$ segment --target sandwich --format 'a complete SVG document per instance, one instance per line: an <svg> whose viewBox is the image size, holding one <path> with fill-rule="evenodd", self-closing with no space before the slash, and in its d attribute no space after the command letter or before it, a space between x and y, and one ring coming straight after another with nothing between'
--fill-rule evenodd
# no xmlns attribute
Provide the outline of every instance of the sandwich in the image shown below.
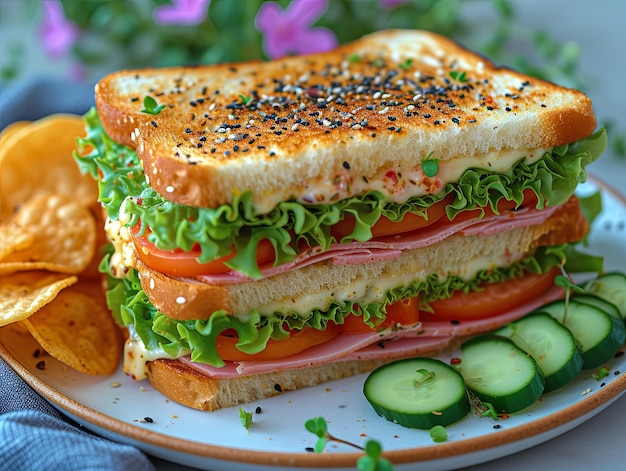
<svg viewBox="0 0 626 471"><path fill-rule="evenodd" d="M145 379L173 400L197 409L215 410L365 372L393 359L446 352L464 338L494 329L563 294L553 280L565 268L573 244L585 238L589 228L574 191L586 177L585 167L598 157L606 145L605 132L598 130L590 99L582 93L500 67L444 37L424 31L394 30L377 32L329 52L270 61L122 71L105 76L95 87L95 108L86 115L88 135L80 141L79 166L98 180L110 247L100 265L108 280L107 300L117 322L128 330L123 370L137 380Z"/></svg>

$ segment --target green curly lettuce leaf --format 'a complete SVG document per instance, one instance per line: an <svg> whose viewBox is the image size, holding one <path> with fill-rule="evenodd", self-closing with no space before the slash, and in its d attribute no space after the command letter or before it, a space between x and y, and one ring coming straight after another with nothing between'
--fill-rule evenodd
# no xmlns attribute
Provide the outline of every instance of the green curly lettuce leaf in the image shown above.
<svg viewBox="0 0 626 471"><path fill-rule="evenodd" d="M107 299L117 321L124 326L133 325L136 332L148 349L160 348L173 357L191 355L192 361L219 367L225 365L216 348L217 335L231 329L237 332L238 339L237 348L244 353L254 354L263 350L269 339L280 340L288 338L290 330L299 330L305 326L324 331L329 323L342 324L347 315L362 316L364 322L373 327L380 324L386 317L387 305L408 297L419 296L421 310L430 311L429 305L432 301L448 297L456 291L467 292L480 290L482 284L500 282L529 273L543 274L556 266L565 265L565 269L569 270L567 257L570 252L570 244L539 248L535 254L507 267L480 271L471 282L455 275L443 280L435 273L422 280L389 290L381 303L360 304L355 302L335 302L325 311L315 309L308 312L276 312L270 315L261 315L256 309L245 315L232 316L223 311L213 312L208 320L196 320L180 321L169 318L153 306L142 289L136 271L131 270L126 278L118 280L109 275L110 287ZM110 255L106 255L100 270L107 272Z"/></svg>
<svg viewBox="0 0 626 471"><path fill-rule="evenodd" d="M267 214L256 214L251 193L246 191L234 199L234 203L216 208L201 208L184 206L167 201L146 183L138 157L132 149L114 142L103 130L96 112L94 108L85 115L88 132L87 138L79 140L80 155L75 158L83 171L99 180L99 199L112 219L117 219L122 205L131 218L129 225L141 224L141 233L148 231L148 239L163 250L200 248L199 263L205 263L235 253L234 257L225 264L230 268L253 278L260 278L261 274L256 259L257 246L262 239L269 239L275 250L275 266L293 260L297 254L298 241L304 240L311 246L320 246L325 250L335 241L329 229L350 214L356 222L353 231L343 238L342 242L369 240L372 236L371 227L383 216L393 221L400 221L408 211L427 218L426 209L451 194L455 199L446 209L449 218L454 218L460 211L490 208L497 213L497 203L502 198L522 204L525 190L532 190L538 197L538 207L559 205L569 198L578 184L586 179L585 167L599 156L606 145L606 132L602 129L582 141L552 148L538 161L529 165L522 159L506 172L495 173L485 169L468 169L456 183L448 183L439 194L414 197L403 203L388 202L382 193L375 191L329 204L304 205L294 201L281 202Z"/></svg>

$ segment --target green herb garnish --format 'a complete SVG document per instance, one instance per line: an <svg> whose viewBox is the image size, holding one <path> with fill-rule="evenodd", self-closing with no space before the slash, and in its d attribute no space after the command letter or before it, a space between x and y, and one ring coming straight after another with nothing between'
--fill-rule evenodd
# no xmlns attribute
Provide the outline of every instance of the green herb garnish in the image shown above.
<svg viewBox="0 0 626 471"><path fill-rule="evenodd" d="M243 409L241 406L239 409L239 415L242 426L248 431L252 423L252 413Z"/></svg>
<svg viewBox="0 0 626 471"><path fill-rule="evenodd" d="M468 79L465 71L459 72L461 71L452 70L449 74L452 79L462 83L468 82Z"/></svg>
<svg viewBox="0 0 626 471"><path fill-rule="evenodd" d="M165 107L163 104L159 105L155 99L148 95L143 99L143 104L144 108L140 112L153 115L159 114Z"/></svg>
<svg viewBox="0 0 626 471"><path fill-rule="evenodd" d="M605 367L601 367L596 373L591 376L597 381L599 381L609 375L609 370Z"/></svg>
<svg viewBox="0 0 626 471"><path fill-rule="evenodd" d="M408 70L410 67L412 63L412 59L410 58L405 59L402 63L398 64L398 67L403 70Z"/></svg>
<svg viewBox="0 0 626 471"><path fill-rule="evenodd" d="M361 60L361 58L359 54L358 53L354 53L349 56L348 57L348 62L351 63L359 63Z"/></svg>
<svg viewBox="0 0 626 471"><path fill-rule="evenodd" d="M440 425L436 425L430 429L429 433L434 442L443 442L447 441L448 436L447 436L446 428Z"/></svg>
<svg viewBox="0 0 626 471"><path fill-rule="evenodd" d="M437 175L439 170L439 159L430 158L434 152L430 152L426 157L426 158L422 163L422 170L425 175L429 177L433 177Z"/></svg>
<svg viewBox="0 0 626 471"><path fill-rule="evenodd" d="M375 440L367 440L363 447L353 443L334 436L328 432L326 420L321 416L316 418L308 419L304 424L306 429L317 436L318 438L315 444L314 450L317 454L323 452L328 442L331 441L351 446L365 452L365 456L360 457L357 461L357 469L361 471L392 471L393 467L392 463L382 456L382 446Z"/></svg>
<svg viewBox="0 0 626 471"><path fill-rule="evenodd" d="M239 94L239 97L243 105L248 105L252 100L252 96L248 96L241 94Z"/></svg>

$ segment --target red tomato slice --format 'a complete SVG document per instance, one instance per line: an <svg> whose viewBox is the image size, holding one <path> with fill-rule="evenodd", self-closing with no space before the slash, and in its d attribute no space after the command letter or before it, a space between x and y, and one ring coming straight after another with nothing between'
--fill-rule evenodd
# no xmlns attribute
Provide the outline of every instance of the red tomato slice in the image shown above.
<svg viewBox="0 0 626 471"><path fill-rule="evenodd" d="M202 264L197 261L201 251L195 249L188 252L179 249L173 250L161 250L149 241L146 235L138 236L139 224L132 229L133 237L139 258L142 262L151 268L162 273L174 276L188 277L226 273L231 269L224 264L232 258L233 254ZM372 228L373 237L379 237L409 232L432 225L442 220L448 221L445 215L445 208L454 198L450 195L432 206L427 210L428 220L408 212L401 222L391 222L388 218L382 217ZM273 261L275 257L275 252L271 242L263 239L258 246L257 261L259 265ZM339 240L353 231L354 219L347 217L332 229L333 235ZM455 221L465 220L480 215L478 210L460 212L456 217ZM524 206L536 204L537 199L533 191L527 190L525 194ZM501 200L498 206L501 212L514 207L515 203ZM487 207L486 214L492 214L491 210Z"/></svg>
<svg viewBox="0 0 626 471"><path fill-rule="evenodd" d="M380 237L390 235L399 234L416 230L433 224L440 220L445 214L445 209L447 205L451 203L453 199L453 195L449 195L426 210L428 219L412 213L406 213L402 221L394 222L383 216L379 219L371 229L373 237ZM351 215L347 215L346 217L332 228L332 233L335 238L339 240L351 233L354 227L354 219Z"/></svg>
<svg viewBox="0 0 626 471"><path fill-rule="evenodd" d="M456 292L451 297L431 302L431 306L435 314L425 312L421 313L422 320L445 321L461 321L488 318L507 311L515 307L538 297L549 289L554 283L554 279L561 271L556 267L544 274L528 274L522 277L509 280L504 282L484 285L482 290L468 293Z"/></svg>
<svg viewBox="0 0 626 471"><path fill-rule="evenodd" d="M339 335L340 331L339 326L332 323L329 323L324 331L317 330L309 327L305 327L301 330L291 331L289 339L279 341L270 339L267 344L266 348L261 352L254 354L246 354L237 349L236 344L238 341L237 335L229 335L219 334L216 344L217 352L223 360L232 361L262 361L273 360L287 357L305 350L316 345L326 342Z"/></svg>
<svg viewBox="0 0 626 471"><path fill-rule="evenodd" d="M380 324L373 328L364 323L361 316L349 315L344 319L344 323L340 326L342 334L355 334L368 333L386 327L396 325L411 325L416 324L419 320L418 298L408 298L393 303L388 306L386 319Z"/></svg>
<svg viewBox="0 0 626 471"><path fill-rule="evenodd" d="M457 222L479 217L481 213L481 209L475 209L473 210L466 210L459 213L455 216L454 221ZM524 191L524 199L521 207L537 206L538 198L534 191L528 189ZM502 214L503 212L515 209L516 204L515 201L509 201L505 199L500 199L497 205L499 214ZM484 208L484 217L495 215L494 212L489 205Z"/></svg>
<svg viewBox="0 0 626 471"><path fill-rule="evenodd" d="M196 260L200 255L200 249L187 252L180 249L170 250L159 249L156 245L149 241L147 235L138 236L139 224L132 229L133 239L139 259L147 266L159 272L175 276L188 277L225 273L231 269L224 264L235 256L232 254L203 264ZM257 263L260 265L275 260L274 248L269 240L265 239L258 244L257 257Z"/></svg>

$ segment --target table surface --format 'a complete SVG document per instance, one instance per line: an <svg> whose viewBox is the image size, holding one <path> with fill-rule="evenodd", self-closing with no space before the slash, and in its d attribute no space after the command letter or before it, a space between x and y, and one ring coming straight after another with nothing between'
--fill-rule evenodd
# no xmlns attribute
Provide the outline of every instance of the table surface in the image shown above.
<svg viewBox="0 0 626 471"><path fill-rule="evenodd" d="M514 0L518 25L549 31L555 39L577 42L581 48L580 75L588 79L589 87L586 91L592 99L600 123L611 119L619 129L626 130L626 115L620 112L626 109L626 96L622 85L626 72L626 62L623 48L626 43L626 30L623 26L623 20L626 16L626 2L619 0L598 0L592 3L584 0L574 0L566 2L554 0ZM626 461L626 447L624 443L622 424L626 423L626 396L621 398L601 413L573 430L547 442L516 454L467 469L485 471L543 469L589 470L598 465L604 470L624 469ZM602 158L590 166L590 171L626 195L626 159L614 156L609 149ZM191 469L155 458L154 463L159 471L181 471ZM0 43L4 43L6 36L15 33L10 31L0 31Z"/></svg>

